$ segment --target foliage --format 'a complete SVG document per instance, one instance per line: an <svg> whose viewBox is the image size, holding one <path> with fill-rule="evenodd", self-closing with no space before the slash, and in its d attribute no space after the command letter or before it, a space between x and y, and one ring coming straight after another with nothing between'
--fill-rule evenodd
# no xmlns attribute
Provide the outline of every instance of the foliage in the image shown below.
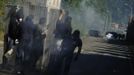
<svg viewBox="0 0 134 75"><path fill-rule="evenodd" d="M69 6L74 7L76 8L80 6L80 3L84 0L63 0L63 2L68 4Z"/></svg>
<svg viewBox="0 0 134 75"><path fill-rule="evenodd" d="M4 14L6 3L9 1L7 0L0 0L0 40L3 40L4 34L4 26L3 19L1 18L3 18L5 14Z"/></svg>
<svg viewBox="0 0 134 75"><path fill-rule="evenodd" d="M4 9L6 4L8 0L0 0L0 16L3 16L4 14Z"/></svg>
<svg viewBox="0 0 134 75"><path fill-rule="evenodd" d="M86 0L85 4L88 6L95 8L97 12L104 14L107 13L107 5L106 7L107 0Z"/></svg>
<svg viewBox="0 0 134 75"><path fill-rule="evenodd" d="M105 14L107 13L107 5L106 7L107 0L63 0L63 2L68 4L70 6L74 8L79 8L82 1L85 1L85 4L88 8L89 6L95 8L98 13Z"/></svg>
<svg viewBox="0 0 134 75"><path fill-rule="evenodd" d="M127 24L128 22L128 18L131 14L131 7L133 12L134 8L133 9L134 4L134 0L108 0L108 1L107 5L109 10L111 13L113 22L124 24Z"/></svg>
<svg viewBox="0 0 134 75"><path fill-rule="evenodd" d="M103 20L104 18L105 20L106 15L108 14L107 11L107 7L106 3L107 5L107 0L63 0L65 4L63 5L67 6L65 5L69 5L69 8L71 8L71 12L72 12L74 16L75 14L74 13L80 14L81 16L81 18L83 14L84 15L83 13L87 12L86 13L86 15L88 11L87 10L86 12L86 8L91 7L89 8L93 8L93 9L96 13L97 14L101 16ZM72 25L74 29L79 29L81 31L82 35L84 35L88 34L89 26L89 22L88 24L87 20L83 20L87 17L84 17L83 15L83 17L84 19L81 20L82 21L82 25L80 22L76 23L78 22L73 22ZM89 19L88 17L87 19ZM73 21L75 21L74 19ZM92 10L91 11L92 13ZM89 12L90 14L90 11Z"/></svg>

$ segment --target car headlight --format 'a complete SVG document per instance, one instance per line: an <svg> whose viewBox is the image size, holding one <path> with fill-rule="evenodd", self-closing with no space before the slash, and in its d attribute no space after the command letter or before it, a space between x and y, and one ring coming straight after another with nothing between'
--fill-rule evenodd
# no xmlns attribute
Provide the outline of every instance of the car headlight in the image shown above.
<svg viewBox="0 0 134 75"><path fill-rule="evenodd" d="M113 35L114 34L108 33L106 36L107 39L112 39Z"/></svg>

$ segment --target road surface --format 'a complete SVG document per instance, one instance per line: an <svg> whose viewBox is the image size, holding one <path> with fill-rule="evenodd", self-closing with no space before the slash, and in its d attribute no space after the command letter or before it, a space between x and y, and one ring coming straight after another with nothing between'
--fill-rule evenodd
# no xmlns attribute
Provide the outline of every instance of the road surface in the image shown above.
<svg viewBox="0 0 134 75"><path fill-rule="evenodd" d="M91 37L89 38L83 39L83 48L82 53L77 61L72 61L71 67L69 75L134 75L134 71L132 62L133 54L129 48L127 48L129 47L124 45L112 44L106 43L103 39L99 38L95 38ZM15 75L13 74L12 74L0 72L0 75ZM37 75L38 74L34 74L32 75ZM33 74L29 74L31 75Z"/></svg>
<svg viewBox="0 0 134 75"><path fill-rule="evenodd" d="M110 44L107 43L103 40L99 38L95 38L91 37L87 39L86 38L86 43L85 50L82 51L82 55L80 56L78 61L74 61L71 66L70 75L134 75L134 71L131 58L132 58L132 54L133 54L129 49L128 47L124 45ZM90 44L90 45L88 44L89 42ZM87 47L88 46L88 49ZM87 48L87 51L86 49Z"/></svg>

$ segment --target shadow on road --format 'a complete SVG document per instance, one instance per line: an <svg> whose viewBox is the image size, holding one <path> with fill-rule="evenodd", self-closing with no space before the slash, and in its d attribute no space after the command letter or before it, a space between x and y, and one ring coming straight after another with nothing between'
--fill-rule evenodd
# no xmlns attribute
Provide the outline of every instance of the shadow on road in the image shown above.
<svg viewBox="0 0 134 75"><path fill-rule="evenodd" d="M82 54L79 59L78 61L72 63L70 73L70 75L132 75L132 70L128 59L117 58L115 57L101 55L93 54Z"/></svg>

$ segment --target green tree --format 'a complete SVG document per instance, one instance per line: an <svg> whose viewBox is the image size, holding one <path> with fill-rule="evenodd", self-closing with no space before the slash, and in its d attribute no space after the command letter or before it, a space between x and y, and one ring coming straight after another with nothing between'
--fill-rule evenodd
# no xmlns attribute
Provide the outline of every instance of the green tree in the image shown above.
<svg viewBox="0 0 134 75"><path fill-rule="evenodd" d="M80 3L84 0L63 0L63 2L72 7L75 7L76 8L80 6Z"/></svg>
<svg viewBox="0 0 134 75"><path fill-rule="evenodd" d="M101 13L105 13L107 9L106 3L107 5L107 0L86 0L85 4L88 6L95 8L97 12Z"/></svg>
<svg viewBox="0 0 134 75"><path fill-rule="evenodd" d="M0 16L3 16L4 14L4 10L5 6L8 1L9 0L0 0Z"/></svg>
<svg viewBox="0 0 134 75"><path fill-rule="evenodd" d="M95 8L98 13L100 13L105 14L107 9L107 8L106 4L107 6L107 0L63 0L63 2L70 6L74 8L79 8L80 5L82 1L85 1L85 4L88 8L89 6Z"/></svg>

